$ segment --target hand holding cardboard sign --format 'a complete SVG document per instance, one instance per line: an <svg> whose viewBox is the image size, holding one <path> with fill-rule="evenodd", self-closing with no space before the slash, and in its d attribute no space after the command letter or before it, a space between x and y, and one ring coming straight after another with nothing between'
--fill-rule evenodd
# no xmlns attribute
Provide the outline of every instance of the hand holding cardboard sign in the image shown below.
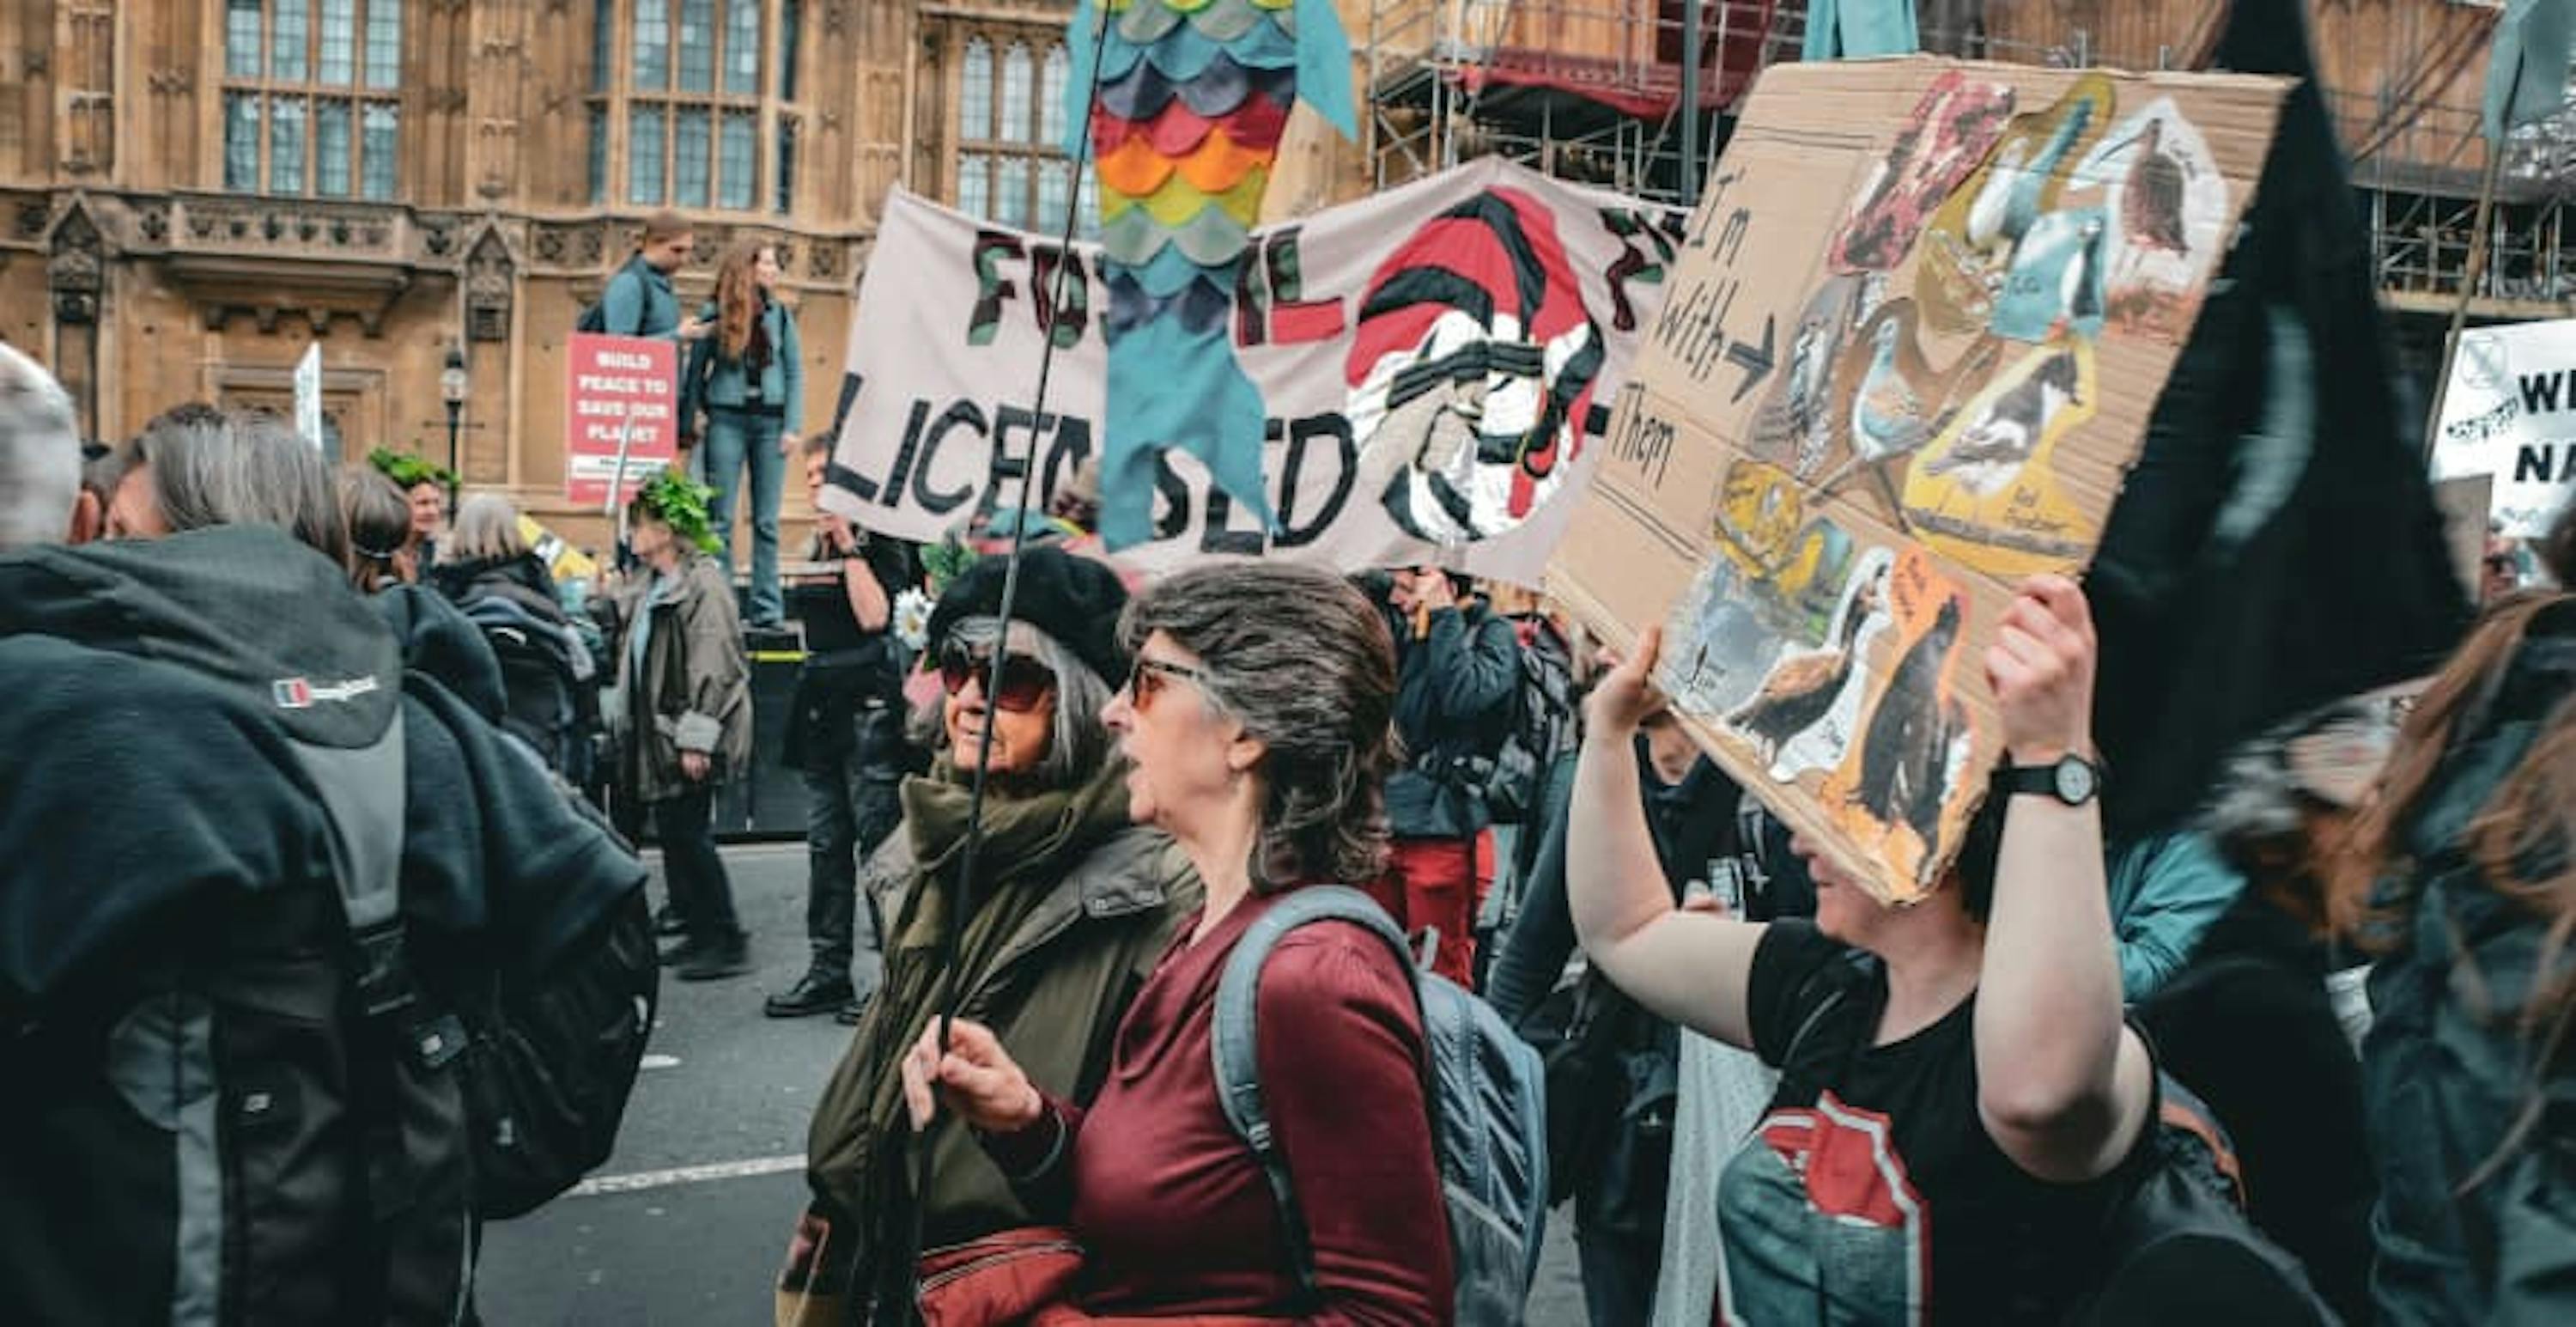
<svg viewBox="0 0 2576 1327"><path fill-rule="evenodd" d="M2016 764L2049 764L2070 753L2089 755L2093 747L2090 727L2097 644L2087 602L2081 590L2064 576L2044 575L2027 580L2005 612L1986 661L2009 756Z"/></svg>
<svg viewBox="0 0 2576 1327"><path fill-rule="evenodd" d="M1632 654L1623 659L1605 652L1604 659L1611 669L1600 679L1587 703L1588 718L1587 735L1596 740L1626 744L1644 719L1669 703L1651 681L1661 647L1662 626L1650 625L1643 631Z"/></svg>

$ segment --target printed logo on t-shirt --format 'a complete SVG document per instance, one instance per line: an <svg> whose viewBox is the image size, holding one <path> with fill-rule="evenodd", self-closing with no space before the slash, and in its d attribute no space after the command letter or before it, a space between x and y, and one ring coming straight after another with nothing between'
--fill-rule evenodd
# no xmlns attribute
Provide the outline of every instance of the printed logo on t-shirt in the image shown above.
<svg viewBox="0 0 2576 1327"><path fill-rule="evenodd" d="M1894 1148L1888 1116L1845 1104L1828 1090L1812 1108L1783 1108L1769 1114L1728 1164L1720 1180L1721 1232L1726 1253L1720 1271L1717 1321L1724 1325L1791 1322L1921 1323L1930 1297L1930 1214Z"/></svg>

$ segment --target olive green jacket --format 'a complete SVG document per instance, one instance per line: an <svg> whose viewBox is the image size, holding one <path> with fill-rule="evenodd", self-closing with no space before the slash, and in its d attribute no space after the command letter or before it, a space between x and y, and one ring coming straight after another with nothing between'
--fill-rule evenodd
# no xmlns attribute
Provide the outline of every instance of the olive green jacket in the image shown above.
<svg viewBox="0 0 2576 1327"><path fill-rule="evenodd" d="M738 777L750 767L754 729L748 663L731 585L716 559L693 551L679 569L679 593L669 599L653 594L656 578L637 578L613 599L620 639L617 712L611 716L619 737L619 774L642 801L660 801L692 789L679 766L682 751L706 752L713 760L712 783ZM644 658L638 663L630 637L645 612L652 615Z"/></svg>
<svg viewBox="0 0 2576 1327"><path fill-rule="evenodd" d="M1041 1091L1087 1103L1106 1079L1115 1034L1128 1005L1165 955L1180 923L1200 909L1203 887L1183 850L1161 831L1131 826L1098 843L1061 880L967 991L960 1015L990 1027ZM891 1270L876 1265L865 1213L853 1213L842 1160L849 1112L862 1110L879 1075L898 1073L899 1065L862 1063L846 1054L825 1088L809 1133L808 1176L816 1213L833 1223L836 1251L818 1281L865 1303L867 1286ZM932 1250L1034 1222L1009 1184L968 1131L948 1116L933 1127L931 1182L922 1247ZM904 934L909 900L921 883L910 834L897 831L871 859L860 880L893 943L931 944L931 937ZM853 1048L877 1041L863 1024ZM917 1040L920 1029L904 1029L900 1046ZM884 1005L872 1002L865 1019L876 1019Z"/></svg>

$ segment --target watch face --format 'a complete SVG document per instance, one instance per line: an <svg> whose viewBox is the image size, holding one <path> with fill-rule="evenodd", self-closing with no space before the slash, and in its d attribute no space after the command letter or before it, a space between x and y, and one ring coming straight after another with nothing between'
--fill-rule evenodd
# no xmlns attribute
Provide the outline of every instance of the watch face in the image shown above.
<svg viewBox="0 0 2576 1327"><path fill-rule="evenodd" d="M2070 805L2079 806L2092 799L2097 790L2097 777L2094 768L2080 758L2070 757L2059 762L2055 767L2055 791L2060 800Z"/></svg>

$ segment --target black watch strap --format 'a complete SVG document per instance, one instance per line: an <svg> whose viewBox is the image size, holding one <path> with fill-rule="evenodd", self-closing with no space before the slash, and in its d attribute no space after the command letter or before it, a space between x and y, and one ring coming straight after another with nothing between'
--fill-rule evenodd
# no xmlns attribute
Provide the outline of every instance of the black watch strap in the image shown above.
<svg viewBox="0 0 2576 1327"><path fill-rule="evenodd" d="M2079 755L2069 754L2050 764L2038 765L2001 765L1995 770L1993 787L2002 796L2032 795L2050 796L2068 806L2079 807L2092 802L2100 796L2104 780L2102 766Z"/></svg>

